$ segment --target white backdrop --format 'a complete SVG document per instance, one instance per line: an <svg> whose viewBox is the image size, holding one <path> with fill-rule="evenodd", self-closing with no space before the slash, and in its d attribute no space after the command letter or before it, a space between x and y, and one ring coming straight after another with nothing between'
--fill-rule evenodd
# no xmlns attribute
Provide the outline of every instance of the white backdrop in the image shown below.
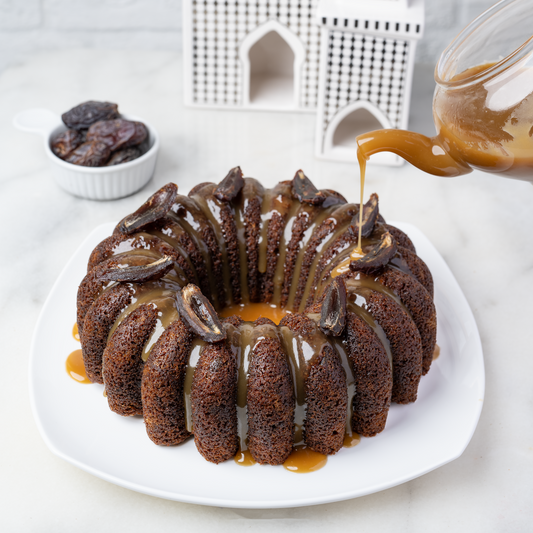
<svg viewBox="0 0 533 533"><path fill-rule="evenodd" d="M181 50L181 0L0 0L0 69L16 62L21 56L35 51L71 48L92 48L130 50ZM496 0L426 0L426 33L417 50L417 62L434 64L442 51L455 35L472 19L493 4Z"/></svg>

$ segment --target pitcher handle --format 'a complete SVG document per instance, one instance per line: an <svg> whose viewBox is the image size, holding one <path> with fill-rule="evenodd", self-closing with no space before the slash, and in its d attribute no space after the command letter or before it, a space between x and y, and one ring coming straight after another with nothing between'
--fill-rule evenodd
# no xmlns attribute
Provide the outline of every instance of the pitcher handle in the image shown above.
<svg viewBox="0 0 533 533"><path fill-rule="evenodd" d="M18 130L40 134L47 140L53 130L62 124L62 121L60 116L49 110L40 108L26 110L19 113L13 118L13 124Z"/></svg>

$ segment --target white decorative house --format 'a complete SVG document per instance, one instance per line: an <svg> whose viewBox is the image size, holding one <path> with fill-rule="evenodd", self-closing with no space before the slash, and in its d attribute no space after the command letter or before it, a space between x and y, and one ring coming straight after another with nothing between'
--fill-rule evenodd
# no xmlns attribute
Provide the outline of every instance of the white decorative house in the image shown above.
<svg viewBox="0 0 533 533"><path fill-rule="evenodd" d="M317 17L322 27L318 108L316 127L315 154L321 158L344 161L356 161L355 138L360 133L382 128L407 129L416 44L423 34L424 22L424 0L322 0L318 6ZM386 152L372 156L371 163L398 165L404 160L393 154Z"/></svg>
<svg viewBox="0 0 533 533"><path fill-rule="evenodd" d="M320 44L320 29L316 21L317 0L183 0L184 12L184 26L185 100L188 105L206 107L226 107L248 109L297 111L314 111L317 105Z"/></svg>
<svg viewBox="0 0 533 533"><path fill-rule="evenodd" d="M323 158L355 162L355 134L379 128L406 128L407 124L416 41L422 36L424 20L424 0L183 0L184 27L185 103L189 106L284 111L317 111L316 155ZM386 164L399 164L400 158L389 153L374 155L371 161Z"/></svg>

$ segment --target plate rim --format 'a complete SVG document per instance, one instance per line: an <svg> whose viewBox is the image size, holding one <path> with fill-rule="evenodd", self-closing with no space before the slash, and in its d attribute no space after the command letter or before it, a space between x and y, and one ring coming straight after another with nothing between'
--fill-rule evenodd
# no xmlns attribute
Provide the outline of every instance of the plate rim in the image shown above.
<svg viewBox="0 0 533 533"><path fill-rule="evenodd" d="M59 286L82 250L104 230L112 230L117 223L108 222L95 227L79 245L67 262L50 290L37 320L30 347L30 356L28 370L30 403L33 416L41 436L52 453L84 471L118 486L159 498L193 504L234 508L265 509L299 507L342 501L367 495L394 487L417 478L445 465L461 456L469 444L477 427L484 403L485 385L485 371L482 344L477 325L471 308L461 288L451 270L435 247L419 228L409 223L393 221L389 223L405 231L414 240L425 239L424 246L429 246L433 252L432 260L439 260L439 269L446 271L446 276L455 286L462 312L467 314L473 328L470 332L474 359L478 365L477 386L481 398L477 405L477 410L471 414L473 421L469 434L464 436L463 446L453 448L448 455L442 454L442 459L438 464L413 471L410 475L398 479L370 484L363 489L327 494L321 496L296 498L288 500L248 500L244 501L206 496L200 497L184 493L158 489L121 478L79 460L60 449L56 445L49 437L47 430L40 416L37 404L35 381L35 367L38 350L37 345L40 330Z"/></svg>

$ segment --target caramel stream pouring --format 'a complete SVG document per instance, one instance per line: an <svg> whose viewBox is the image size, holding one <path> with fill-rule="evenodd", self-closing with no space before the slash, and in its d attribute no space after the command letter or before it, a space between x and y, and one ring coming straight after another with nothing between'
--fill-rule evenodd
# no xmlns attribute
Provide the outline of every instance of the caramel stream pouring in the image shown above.
<svg viewBox="0 0 533 533"><path fill-rule="evenodd" d="M379 130L359 135L356 140L358 157L363 179L366 161L375 153L386 151L395 153L423 171L437 176L452 177L463 175L476 169L533 183L533 36L533 2L529 0L502 0L474 20L444 51L435 70L436 89L433 102L433 116L437 135L430 138L414 132L392 129Z"/></svg>

